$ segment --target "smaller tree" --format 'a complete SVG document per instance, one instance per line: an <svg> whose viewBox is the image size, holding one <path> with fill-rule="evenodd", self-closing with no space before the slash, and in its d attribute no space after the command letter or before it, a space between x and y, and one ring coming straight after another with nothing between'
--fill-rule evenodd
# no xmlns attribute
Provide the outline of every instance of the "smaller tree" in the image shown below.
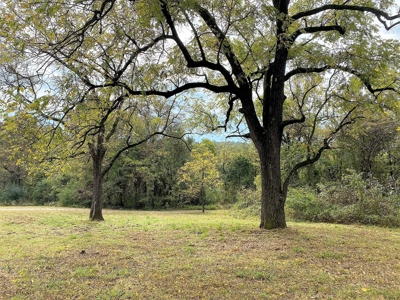
<svg viewBox="0 0 400 300"><path fill-rule="evenodd" d="M252 163L248 157L238 156L228 168L226 176L226 180L233 185L239 188L241 187L250 188L254 188L255 169Z"/></svg>
<svg viewBox="0 0 400 300"><path fill-rule="evenodd" d="M358 152L358 157L355 158L359 165L360 171L364 180L368 179L372 175L374 167L375 161L380 152L385 150L390 142L395 139L396 133L396 128L398 125L397 121L379 119L381 120L366 122L359 128L355 138L349 137L349 140L352 145L353 151Z"/></svg>
<svg viewBox="0 0 400 300"><path fill-rule="evenodd" d="M182 191L185 196L194 199L199 199L202 206L202 211L204 212L207 198L206 191L219 186L220 184L220 176L216 164L216 157L210 148L208 142L199 144L196 148L192 150L191 156L191 160L185 163L185 165L178 171L179 182L183 184L184 188Z"/></svg>
<svg viewBox="0 0 400 300"><path fill-rule="evenodd" d="M226 195L225 200L230 199L230 201L236 201L237 197L236 196L240 189L254 189L255 187L254 181L256 174L256 170L250 158L240 155L234 158L227 166L222 168L224 187Z"/></svg>

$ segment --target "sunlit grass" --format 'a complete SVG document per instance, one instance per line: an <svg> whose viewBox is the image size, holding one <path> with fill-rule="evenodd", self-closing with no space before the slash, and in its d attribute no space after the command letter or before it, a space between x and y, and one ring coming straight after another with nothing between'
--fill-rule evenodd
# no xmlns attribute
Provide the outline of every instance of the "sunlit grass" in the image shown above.
<svg viewBox="0 0 400 300"><path fill-rule="evenodd" d="M154 212L132 211L104 211L106 222L89 222L86 209L0 208L0 299L336 299L400 299L400 230L360 226L347 226L331 224L289 223L289 229L266 231L257 228L258 219L235 219L224 211L209 211L204 214L196 211L172 211Z"/></svg>

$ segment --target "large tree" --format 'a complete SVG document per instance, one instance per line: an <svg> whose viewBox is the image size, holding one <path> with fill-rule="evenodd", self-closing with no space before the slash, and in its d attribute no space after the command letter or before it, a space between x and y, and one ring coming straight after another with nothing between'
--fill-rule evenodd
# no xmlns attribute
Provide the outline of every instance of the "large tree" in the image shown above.
<svg viewBox="0 0 400 300"><path fill-rule="evenodd" d="M119 63L127 54L121 50L116 57L111 55L110 50L104 43L119 44L116 40L109 37L104 37L102 48L99 41L81 47L79 56L70 55L68 58L55 51L49 50L47 44L51 38L53 28L50 23L40 24L40 14L29 20L29 13L24 11L26 3L15 3L19 15L14 15L9 10L5 17L10 21L2 24L2 32L9 29L9 34L4 33L6 44L6 50L2 49L7 56L2 59L0 82L2 90L1 97L1 117L6 120L6 130L17 138L23 137L30 140L29 146L33 163L61 161L83 155L88 156L92 162L92 200L90 214L90 220L102 220L103 179L117 160L130 149L150 141L158 136L165 136L181 139L185 134L173 135L167 133L170 127L180 124L178 117L182 110L181 103L185 101L176 97L162 97L155 95L147 98L140 94L132 95L115 85L105 85L98 89L92 88L90 80L98 82L108 79L113 65ZM131 68L125 75L133 78L138 77ZM116 24L110 24L108 30L115 29ZM10 9L15 4L11 0ZM37 12L45 13L44 9ZM75 20L81 17L77 15Z"/></svg>
<svg viewBox="0 0 400 300"><path fill-rule="evenodd" d="M326 90L323 101L348 103L341 111L340 120L317 148L293 166L293 171L315 162L324 150L329 148L334 134L347 123L352 122L351 113L359 106L359 102L352 104L354 87L358 86L357 93L367 101L379 104L389 99L398 90L399 46L398 41L382 40L378 28L390 29L399 23L400 17L394 0L334 0L320 1L298 0L248 1L154 0L118 1L114 0L76 1L72 4L56 1L23 0L16 3L12 10L18 14L16 19L30 24L25 33L25 40L35 40L46 54L79 72L90 91L112 86L118 87L128 95L156 95L168 98L189 91L194 91L200 100L208 97L223 107L225 111L217 110L226 117L221 127L226 127L229 120L245 120L247 132L239 132L242 136L251 138L257 150L260 160L262 183L261 216L260 228L286 228L284 207L290 178L296 172L288 172L287 178L282 178L280 152L284 130L288 127L305 121L303 106L299 106L297 114L288 119L284 119L284 108L290 96L290 84L312 80L316 76L320 76L319 87ZM297 84L303 103L321 95L321 91ZM239 125L238 131L245 129Z"/></svg>

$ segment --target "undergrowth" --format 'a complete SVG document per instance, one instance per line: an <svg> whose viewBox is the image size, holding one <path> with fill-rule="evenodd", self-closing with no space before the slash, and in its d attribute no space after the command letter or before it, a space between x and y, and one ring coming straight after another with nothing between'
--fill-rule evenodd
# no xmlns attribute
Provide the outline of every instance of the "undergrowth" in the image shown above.
<svg viewBox="0 0 400 300"><path fill-rule="evenodd" d="M338 184L325 185L319 184L317 190L305 187L290 188L286 203L286 210L288 219L299 221L324 222L329 223L373 225L387 227L400 227L400 196L395 193L388 192L382 186L372 180L368 186L363 182L358 174L352 173L345 177L342 183ZM231 215L238 217L260 216L260 206L261 192L259 188L255 190L241 190L238 195L238 201L231 207Z"/></svg>

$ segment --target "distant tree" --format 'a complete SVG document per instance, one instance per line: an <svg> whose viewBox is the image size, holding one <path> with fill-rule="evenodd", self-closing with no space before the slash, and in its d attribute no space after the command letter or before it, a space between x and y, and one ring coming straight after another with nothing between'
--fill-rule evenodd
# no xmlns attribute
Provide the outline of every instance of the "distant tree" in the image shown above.
<svg viewBox="0 0 400 300"><path fill-rule="evenodd" d="M0 186L6 186L11 184L19 186L22 186L27 175L26 165L24 164L25 158L29 153L27 152L26 141L22 140L17 141L9 134L13 134L7 131L7 126L4 122L0 124Z"/></svg>
<svg viewBox="0 0 400 300"><path fill-rule="evenodd" d="M224 185L225 201L232 202L237 201L237 194L240 189L254 189L255 185L254 180L255 180L256 172L254 165L250 158L239 155L234 158L231 162L223 165L219 161L219 168Z"/></svg>
<svg viewBox="0 0 400 300"><path fill-rule="evenodd" d="M353 154L353 163L351 167L361 174L361 178L364 180L381 177L377 169L379 162L380 154L386 153L387 175L394 171L389 169L394 166L390 164L394 163L393 162L391 153L393 152L393 143L396 142L398 134L398 121L382 113L379 119L373 118L360 124L352 129L347 131L341 138L341 146L348 151Z"/></svg>
<svg viewBox="0 0 400 300"><path fill-rule="evenodd" d="M178 174L180 181L184 186L182 190L186 197L193 198L199 198L202 206L202 210L204 213L207 198L206 191L210 189L218 187L220 184L220 176L216 164L216 157L209 147L210 143L207 141L200 144L192 150L191 156L191 160L185 163L180 169Z"/></svg>
<svg viewBox="0 0 400 300"><path fill-rule="evenodd" d="M178 201L175 197L177 186L177 172L190 157L191 140L185 137L181 140L160 136L154 138L139 146L126 152L121 159L117 161L105 180L105 190L107 205L123 207L138 208L159 208L176 205ZM168 131L168 135L177 136L182 135L183 129L178 126Z"/></svg>
<svg viewBox="0 0 400 300"><path fill-rule="evenodd" d="M255 169L250 159L242 156L238 156L228 168L226 172L226 181L235 186L239 188L243 187L244 188L253 188L254 186L255 173Z"/></svg>

